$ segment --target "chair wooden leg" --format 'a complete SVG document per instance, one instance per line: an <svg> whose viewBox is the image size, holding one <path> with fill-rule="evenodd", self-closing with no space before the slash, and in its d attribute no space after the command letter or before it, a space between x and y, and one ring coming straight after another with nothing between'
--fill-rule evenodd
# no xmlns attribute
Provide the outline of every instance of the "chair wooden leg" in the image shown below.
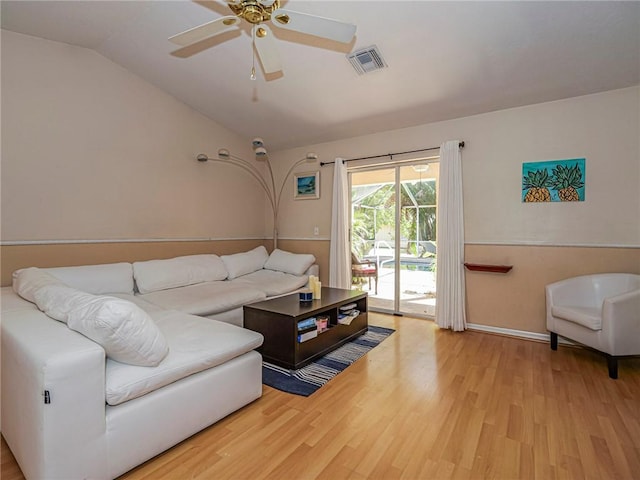
<svg viewBox="0 0 640 480"><path fill-rule="evenodd" d="M609 377L613 379L617 379L618 377L618 366L617 357L606 354L607 359L607 363L609 372Z"/></svg>
<svg viewBox="0 0 640 480"><path fill-rule="evenodd" d="M558 347L558 337L557 333L553 332L550 332L550 345L552 350L556 351Z"/></svg>

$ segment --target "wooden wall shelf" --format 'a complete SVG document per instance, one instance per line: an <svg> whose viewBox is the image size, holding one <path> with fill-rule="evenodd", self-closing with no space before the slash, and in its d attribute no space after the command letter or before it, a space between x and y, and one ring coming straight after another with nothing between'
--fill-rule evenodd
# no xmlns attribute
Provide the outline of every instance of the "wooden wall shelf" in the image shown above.
<svg viewBox="0 0 640 480"><path fill-rule="evenodd" d="M482 264L464 263L464 266L471 271L475 271L497 273L506 273L510 271L513 267L512 265L500 265Z"/></svg>

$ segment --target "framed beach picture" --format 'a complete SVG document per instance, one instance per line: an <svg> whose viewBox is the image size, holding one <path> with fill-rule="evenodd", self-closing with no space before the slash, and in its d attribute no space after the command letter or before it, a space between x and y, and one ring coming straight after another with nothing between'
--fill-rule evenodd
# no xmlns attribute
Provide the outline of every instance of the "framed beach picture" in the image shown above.
<svg viewBox="0 0 640 480"><path fill-rule="evenodd" d="M294 199L319 199L320 186L319 182L320 178L320 171L310 172L295 174L294 177Z"/></svg>

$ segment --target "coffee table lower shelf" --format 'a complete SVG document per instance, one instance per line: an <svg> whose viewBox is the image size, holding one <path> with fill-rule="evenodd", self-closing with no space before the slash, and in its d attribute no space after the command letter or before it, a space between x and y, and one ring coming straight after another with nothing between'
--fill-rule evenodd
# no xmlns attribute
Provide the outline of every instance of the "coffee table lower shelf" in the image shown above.
<svg viewBox="0 0 640 480"><path fill-rule="evenodd" d="M297 350L294 355L298 361L295 363L282 358L270 356L261 351L263 358L266 361L282 367L295 370L305 366L366 332L368 327L365 320L365 325L354 331L350 326L337 325L333 327L314 338L301 343L297 343Z"/></svg>
<svg viewBox="0 0 640 480"><path fill-rule="evenodd" d="M244 308L244 327L261 333L264 337L263 345L257 350L262 354L264 360L287 369L298 369L325 355L367 331L368 327L367 308L367 293L323 287L321 300L315 300L309 304L300 304L297 294L247 305ZM329 328L315 337L302 342L298 342L298 321L321 315L329 317ZM340 307L354 303L360 313L348 326L338 323Z"/></svg>

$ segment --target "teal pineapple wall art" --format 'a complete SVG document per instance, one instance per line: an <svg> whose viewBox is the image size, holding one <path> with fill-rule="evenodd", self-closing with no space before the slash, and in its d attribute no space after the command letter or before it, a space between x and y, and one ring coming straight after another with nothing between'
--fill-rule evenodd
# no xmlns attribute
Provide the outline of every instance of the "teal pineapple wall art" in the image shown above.
<svg viewBox="0 0 640 480"><path fill-rule="evenodd" d="M522 199L523 203L556 202L585 201L585 158L522 163Z"/></svg>

